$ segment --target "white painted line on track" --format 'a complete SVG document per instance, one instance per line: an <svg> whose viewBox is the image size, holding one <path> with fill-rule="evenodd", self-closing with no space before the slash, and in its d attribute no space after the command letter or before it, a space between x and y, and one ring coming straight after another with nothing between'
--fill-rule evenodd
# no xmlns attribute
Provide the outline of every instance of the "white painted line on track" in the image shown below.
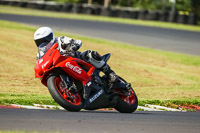
<svg viewBox="0 0 200 133"><path fill-rule="evenodd" d="M155 109L146 107L140 106L139 105L137 109L140 109L146 111L162 111L164 110Z"/></svg>
<svg viewBox="0 0 200 133"><path fill-rule="evenodd" d="M55 109L66 110L64 108L60 106L50 105L46 105L34 104L35 107L37 107L49 109Z"/></svg>
<svg viewBox="0 0 200 133"><path fill-rule="evenodd" d="M162 106L156 105L145 104L145 108L144 106L138 106L137 110L138 108L138 110L149 111L178 111L187 112L182 110L170 108ZM64 108L60 106L50 105L46 105L34 104L34 106L24 105L11 104L11 105L16 106L20 108L31 109L51 109L55 110L56 109L61 110L65 110Z"/></svg>
<svg viewBox="0 0 200 133"><path fill-rule="evenodd" d="M156 105L145 104L145 107L147 107L155 109L160 109L164 111L182 111L182 110L171 108L166 107L162 106ZM185 111L184 110L184 112L185 112Z"/></svg>
<svg viewBox="0 0 200 133"><path fill-rule="evenodd" d="M12 104L10 104L21 108L30 109L48 109L46 108L42 108L33 106L23 105Z"/></svg>

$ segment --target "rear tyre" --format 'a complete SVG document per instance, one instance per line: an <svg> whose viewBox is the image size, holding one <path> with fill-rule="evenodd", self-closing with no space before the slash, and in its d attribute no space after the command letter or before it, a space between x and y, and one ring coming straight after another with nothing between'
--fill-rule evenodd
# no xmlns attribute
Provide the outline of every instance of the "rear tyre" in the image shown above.
<svg viewBox="0 0 200 133"><path fill-rule="evenodd" d="M129 90L129 95L127 95L123 94L122 90L121 93L119 95L118 101L116 107L115 105L115 109L121 113L130 113L134 112L137 108L138 104L138 100L136 95L132 88Z"/></svg>
<svg viewBox="0 0 200 133"><path fill-rule="evenodd" d="M69 89L66 89L67 93L63 91L64 89L62 87L62 81L60 77L58 76L50 76L47 81L47 86L51 95L56 102L64 108L69 111L77 112L81 110L83 106L82 101L82 99L79 93L77 92L71 92L67 90Z"/></svg>

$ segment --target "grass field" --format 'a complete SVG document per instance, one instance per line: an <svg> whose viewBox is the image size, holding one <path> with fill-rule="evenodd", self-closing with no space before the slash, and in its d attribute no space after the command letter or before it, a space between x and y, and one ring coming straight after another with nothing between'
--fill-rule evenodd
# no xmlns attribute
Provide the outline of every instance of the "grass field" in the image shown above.
<svg viewBox="0 0 200 133"><path fill-rule="evenodd" d="M109 62L110 66L115 70L117 74L123 77L128 81L131 82L138 96L140 104L149 103L164 104L171 103L182 104L187 103L196 104L200 104L200 57L173 53L138 47L127 44L102 40L80 36L72 35L56 31L56 36L67 35L73 38L83 40L83 47L79 50L82 51L89 49L96 50L103 54L110 52L112 56ZM33 40L33 33L38 28L6 21L0 21L0 70L0 104L8 104L12 103L27 104L37 103L44 104L56 104L52 99L47 89L41 84L39 79L34 79L34 69L37 50Z"/></svg>
<svg viewBox="0 0 200 133"><path fill-rule="evenodd" d="M200 31L200 26L188 25L173 23L164 22L154 21L149 21L139 20L124 18L117 18L100 16L88 15L79 14L67 13L58 12L48 11L33 9L24 8L18 7L14 7L10 6L0 5L0 13L18 14L23 15L31 15L38 16L55 17L62 18L77 19L86 20L99 21L103 21L119 23L134 24L138 25L142 25L158 27L169 28L185 30L198 31Z"/></svg>

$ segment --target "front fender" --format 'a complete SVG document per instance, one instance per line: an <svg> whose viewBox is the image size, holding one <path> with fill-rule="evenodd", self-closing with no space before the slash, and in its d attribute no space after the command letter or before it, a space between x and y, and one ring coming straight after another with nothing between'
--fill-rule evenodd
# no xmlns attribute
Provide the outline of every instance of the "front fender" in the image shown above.
<svg viewBox="0 0 200 133"><path fill-rule="evenodd" d="M58 67L53 69L52 69L44 73L41 79L42 84L46 86L47 86L47 81L50 76L56 76L60 74L63 74L64 73L62 69Z"/></svg>

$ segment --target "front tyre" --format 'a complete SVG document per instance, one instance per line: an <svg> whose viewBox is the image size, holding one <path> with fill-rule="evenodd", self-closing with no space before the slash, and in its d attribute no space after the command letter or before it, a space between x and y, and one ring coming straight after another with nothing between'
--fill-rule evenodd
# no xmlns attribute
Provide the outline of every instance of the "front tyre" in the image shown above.
<svg viewBox="0 0 200 133"><path fill-rule="evenodd" d="M128 95L124 93L124 92L119 89L116 89L116 90L119 94L119 96L117 104L115 107L115 109L121 113L130 113L134 112L137 108L138 104L138 100L136 95L133 89L131 88L128 93L129 93Z"/></svg>
<svg viewBox="0 0 200 133"><path fill-rule="evenodd" d="M58 76L50 76L47 81L47 86L51 95L56 102L64 108L69 111L71 111L76 112L81 110L83 106L81 97L79 93L77 92L72 92L68 91L68 87L67 89L64 89L62 83L63 85L61 78Z"/></svg>

